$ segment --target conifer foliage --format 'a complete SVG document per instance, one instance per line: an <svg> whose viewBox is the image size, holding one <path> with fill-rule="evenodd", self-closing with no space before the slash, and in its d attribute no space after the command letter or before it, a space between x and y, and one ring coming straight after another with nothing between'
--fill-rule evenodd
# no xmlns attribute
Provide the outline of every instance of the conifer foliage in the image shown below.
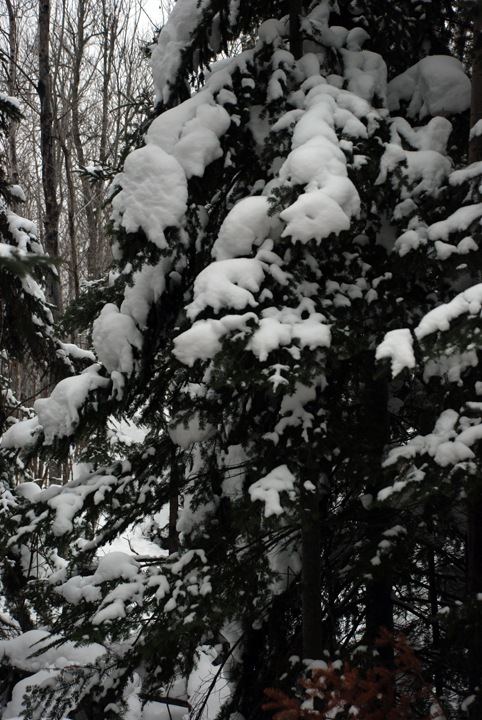
<svg viewBox="0 0 482 720"><path fill-rule="evenodd" d="M47 369L49 359L51 366L55 364L55 349L52 334L53 319L43 291L43 280L46 271L55 263L55 259L46 256L37 237L37 229L33 222L20 216L14 210L26 200L22 188L10 181L7 169L2 162L0 166L0 341L1 362L4 366L11 362L30 359ZM12 123L20 120L22 116L16 99L0 93L0 140L4 148L6 145ZM20 403L13 397L7 377L1 377L0 412L0 429L3 433L5 420Z"/></svg>
<svg viewBox="0 0 482 720"><path fill-rule="evenodd" d="M377 2L338 4L330 0L298 3L302 54L294 53L290 4L178 0L151 56L159 111L146 133L145 144L130 153L114 183L112 202L113 266L103 285L96 284L69 316L85 328L89 317L95 360L81 373L63 380L35 406L35 418L13 425L1 439L6 457L51 452L57 457L80 446L88 469L66 485L28 491L5 514L7 550L21 558L27 582L23 598L35 628L1 644L6 666L6 717L145 719L183 713L191 704L196 720L202 717L205 699L196 707L191 696L197 666L213 659L215 676L230 681L222 716L236 712L251 720L263 717L266 687L288 693L312 661L349 662L344 677L329 670L332 685L343 701L356 685L395 717L410 717L411 707L397 698L399 650L447 719L480 713L482 559L480 455L482 386L478 376L482 303L480 163L465 167L471 85L461 62L450 54L450 5L409 7L413 55L398 49L399 5L390 1L381 33ZM123 449L108 442L121 420L135 424L144 435ZM150 542L146 551L128 552L111 545L126 533L141 532ZM360 647L379 653L376 670L363 669ZM375 648L381 631L408 640ZM249 48L226 57L236 39ZM24 673L15 686L11 673Z"/></svg>

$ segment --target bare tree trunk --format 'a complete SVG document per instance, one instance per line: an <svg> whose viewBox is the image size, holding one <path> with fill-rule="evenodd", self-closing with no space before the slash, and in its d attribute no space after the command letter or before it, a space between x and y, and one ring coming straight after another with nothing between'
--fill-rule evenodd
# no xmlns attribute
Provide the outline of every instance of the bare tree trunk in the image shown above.
<svg viewBox="0 0 482 720"><path fill-rule="evenodd" d="M472 75L471 92L471 106L470 125L471 129L479 120L482 120L482 0L477 0L474 10L473 47ZM469 163L478 162L482 160L482 133L477 136L473 137L469 144Z"/></svg>
<svg viewBox="0 0 482 720"><path fill-rule="evenodd" d="M17 22L16 13L13 7L11 0L6 0L9 19L9 49L10 55L9 66L8 91L11 96L16 96L17 90L17 28ZM18 184L19 180L18 168L16 135L17 127L17 123L13 121L10 127L8 142L10 166L10 178L13 184Z"/></svg>
<svg viewBox="0 0 482 720"><path fill-rule="evenodd" d="M302 623L303 659L316 659L321 657L323 648L322 627L321 592L321 538L318 489L311 491L302 488L302 525L301 530L302 552Z"/></svg>
<svg viewBox="0 0 482 720"><path fill-rule="evenodd" d="M179 490L180 480L179 476L180 472L179 461L179 448L173 444L171 450L170 467L169 490L170 492L169 503L168 536L167 543L169 555L177 552L179 545L179 534L177 529L177 525L179 512ZM174 403L172 408L173 416L177 411L177 403Z"/></svg>
<svg viewBox="0 0 482 720"><path fill-rule="evenodd" d="M60 205L57 198L57 161L55 156L54 137L54 118L52 98L52 84L50 62L50 0L39 0L39 50L38 93L41 107L40 116L40 129L42 168L42 182L45 206L44 225L44 243L46 252L55 258L59 255L59 231ZM59 275L55 269L55 274L48 275L46 283L46 293L47 299L54 307L53 311L54 317L59 316L62 310L61 288ZM48 465L49 470L50 484L59 482L60 468L57 462L51 461ZM56 381L53 373L49 379L52 384Z"/></svg>
<svg viewBox="0 0 482 720"><path fill-rule="evenodd" d="M41 163L37 153L33 153L32 162L32 173L34 177L32 199L35 203L32 215L39 218L42 217L43 210L42 193L42 172ZM38 132L39 130L38 126L33 125L31 130L32 146L38 148L39 142ZM44 237L44 228L41 223L38 228L39 238L42 245L45 246Z"/></svg>
<svg viewBox="0 0 482 720"><path fill-rule="evenodd" d="M118 18L115 12L110 15L107 13L106 0L103 0L102 4L103 26L103 75L102 98L102 119L99 155L101 161L105 162L107 158L108 117L109 109L109 90L113 64L114 59L115 45L118 33Z"/></svg>
<svg viewBox="0 0 482 720"><path fill-rule="evenodd" d="M75 212L76 208L75 191L72 174L72 170L69 150L64 142L62 142L62 148L64 155L65 165L65 169L68 191L67 208L68 206L68 223L70 246L69 290L70 299L77 298L80 293L80 288L78 268L78 263L77 244L75 226Z"/></svg>
<svg viewBox="0 0 482 720"><path fill-rule="evenodd" d="M9 46L5 76L10 94L18 97L28 119L13 129L8 149L9 167L12 181L16 183L16 156L18 156L18 174L27 191L27 206L24 211L29 216L40 217L39 240L48 252L70 258L72 244L71 189L65 179L65 156L60 141L63 137L69 154L75 197L74 225L79 279L99 279L111 257L104 228L107 212L104 208L106 184L101 181L92 186L87 179L75 174L76 167L100 160L107 163L116 161L133 113L128 109L130 97L149 82L135 39L140 11L131 0L100 0L96 3L86 0L60 0L55 3L44 0L34 3L39 33L30 32L30 14L24 10L31 5L20 0L6 0L3 20L4 44ZM34 76L42 113L31 99L28 82ZM59 282L47 290L48 300L59 305ZM67 275L62 267L61 277L67 281ZM64 226L68 232L59 234ZM17 65L11 63L13 55ZM39 62L37 77L37 55Z"/></svg>
<svg viewBox="0 0 482 720"><path fill-rule="evenodd" d="M470 623L471 629L468 648L470 673L468 690L471 695L482 684L482 614L481 603L478 597L482 592L482 501L479 493L473 491L468 498L468 515L466 555L467 561L466 578L467 592L470 596L472 617ZM469 718L480 718L480 705L476 702L474 710L469 709Z"/></svg>
<svg viewBox="0 0 482 720"><path fill-rule="evenodd" d="M364 442L366 449L366 460L367 474L371 479L370 491L375 498L377 493L385 483L382 467L383 451L390 438L390 420L388 410L388 383L386 379L375 377L375 364L373 355L368 353L366 359L366 384L364 401L366 425L364 431ZM366 582L365 601L366 622L365 637L367 644L374 645L382 627L393 632L392 578L387 567L381 568L374 567L370 577ZM381 533L390 523L390 510L372 508L366 511L366 537L377 544ZM378 648L384 664L393 665L393 648Z"/></svg>
<svg viewBox="0 0 482 720"><path fill-rule="evenodd" d="M51 81L49 55L50 41L49 35L50 29L50 0L39 0L39 76L37 89L41 105L40 120L42 168L42 180L45 204L44 233L45 250L51 255L57 257L59 253L59 246L58 242L60 207L57 200L56 185L56 168L54 156L53 115L52 109ZM61 294L59 277L57 273L55 276L50 276L47 281L47 298L56 308L54 314L59 314L61 310Z"/></svg>
<svg viewBox="0 0 482 720"><path fill-rule="evenodd" d="M433 548L428 548L428 574L429 596L431 612L432 618L436 618L438 611L438 602L437 579L435 560L435 553ZM437 620L431 619L432 633L432 647L434 654L438 657L440 646L440 625ZM434 680L437 698L443 694L443 679L436 659L435 665Z"/></svg>
<svg viewBox="0 0 482 720"><path fill-rule="evenodd" d="M468 519L467 542L467 591L471 594L482 593L482 503L480 497L475 497L472 493L468 501Z"/></svg>
<svg viewBox="0 0 482 720"><path fill-rule="evenodd" d="M78 164L83 167L86 163L81 135L79 112L80 108L80 77L82 60L86 44L85 33L85 0L79 0L77 8L77 31L75 40L72 85L72 133ZM93 193L87 178L81 177L85 213L87 220L89 243L87 251L88 261L88 273L90 279L96 279L97 275L95 260L97 253L97 227L93 204Z"/></svg>
<svg viewBox="0 0 482 720"><path fill-rule="evenodd" d="M168 536L168 550L170 555L177 551L179 546L179 534L177 529L177 525L179 509L179 493L178 489L173 481L171 476L170 488L172 493L169 502L169 513Z"/></svg>
<svg viewBox="0 0 482 720"><path fill-rule="evenodd" d="M290 0L290 50L296 60L297 59L301 58L303 54L303 44L300 19L302 12L302 0Z"/></svg>
<svg viewBox="0 0 482 720"><path fill-rule="evenodd" d="M468 692L472 693L482 682L482 614L481 603L477 599L478 594L482 592L482 492L475 490L468 496L467 507L466 575L467 592L471 598L473 616L471 620L472 633L469 643L470 672ZM477 122L482 121L482 0L477 0L474 9L473 24L473 50L471 96L471 108L470 125L472 129ZM469 143L469 163L482 161L482 129L480 134L474 136ZM480 717L480 705L478 701L469 707L469 717L474 720Z"/></svg>

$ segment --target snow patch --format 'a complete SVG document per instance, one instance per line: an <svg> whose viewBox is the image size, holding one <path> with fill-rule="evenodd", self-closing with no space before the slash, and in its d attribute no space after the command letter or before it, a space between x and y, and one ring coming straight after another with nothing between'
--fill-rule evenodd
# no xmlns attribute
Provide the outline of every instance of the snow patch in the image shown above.
<svg viewBox="0 0 482 720"><path fill-rule="evenodd" d="M109 383L109 379L99 376L100 365L93 365L77 376L66 378L57 384L49 398L40 398L34 404L34 409L38 417L38 422L42 426L45 436L44 445L51 445L55 438L70 436L74 431L79 419L79 410L85 402L90 392L99 388L105 388Z"/></svg>
<svg viewBox="0 0 482 720"><path fill-rule="evenodd" d="M482 307L482 284L478 284L469 288L456 296L453 300L448 303L440 305L425 315L414 332L417 338L420 340L428 335L438 331L445 331L449 330L451 321L466 313L472 316L478 315Z"/></svg>
<svg viewBox="0 0 482 720"><path fill-rule="evenodd" d="M133 354L133 348L141 349L143 341L142 336L131 316L120 312L116 305L108 303L103 308L98 318L94 321L92 335L94 348L100 360L104 365L109 373L118 372L129 374L133 372L135 365Z"/></svg>
<svg viewBox="0 0 482 720"><path fill-rule="evenodd" d="M265 503L264 516L269 517L272 515L279 515L283 513L283 509L280 503L280 493L283 491L289 492L294 490L295 478L286 465L281 465L274 469L269 474L252 484L249 488L250 497L252 502L259 500Z"/></svg>
<svg viewBox="0 0 482 720"><path fill-rule="evenodd" d="M267 237L278 237L281 227L281 223L278 217L268 215L270 204L267 197L261 196L254 196L242 199L230 210L222 224L218 237L213 246L212 255L218 261L230 259L251 253L253 245L257 246L262 244Z"/></svg>
<svg viewBox="0 0 482 720"><path fill-rule="evenodd" d="M415 367L416 363L413 348L413 339L409 329L398 329L387 332L383 341L377 348L376 353L376 360L380 360L384 358L391 358L392 377L396 377L405 367L410 368Z"/></svg>

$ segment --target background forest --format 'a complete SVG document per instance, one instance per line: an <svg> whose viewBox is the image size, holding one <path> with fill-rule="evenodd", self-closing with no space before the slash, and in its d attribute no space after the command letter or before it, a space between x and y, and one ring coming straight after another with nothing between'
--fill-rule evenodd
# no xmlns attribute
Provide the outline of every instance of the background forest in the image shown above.
<svg viewBox="0 0 482 720"><path fill-rule="evenodd" d="M478 720L482 711L482 404L481 351L482 2L391 0L177 0L157 33L138 38L145 10L124 0L95 3L6 2L0 52L5 81L0 97L2 207L0 212L1 500L0 718L63 720L189 718L417 720Z"/></svg>
<svg viewBox="0 0 482 720"><path fill-rule="evenodd" d="M148 46L157 31L148 9L132 2L102 2L46 3L7 0L1 15L0 56L4 93L18 100L23 120L14 120L8 128L3 149L8 178L15 185L22 184L22 214L35 221L41 243L50 256L62 258L58 282L48 281L47 296L55 304L54 315L59 317L87 282L97 282L104 274L111 257L107 235L109 211L105 209L109 183L122 161L128 146L136 143L136 132L152 108L153 93L148 58ZM1 374L9 378L16 397L30 407L37 395L47 395L54 379L44 375L35 364L18 364L18 357L2 358ZM53 467L47 463L37 467L37 476L49 479ZM54 474L67 479L72 471L68 464L54 469ZM76 331L63 333L62 339L83 342ZM156 24L161 22L163 11L157 10ZM48 87L47 98L40 90L43 84ZM49 61L39 64L39 53Z"/></svg>

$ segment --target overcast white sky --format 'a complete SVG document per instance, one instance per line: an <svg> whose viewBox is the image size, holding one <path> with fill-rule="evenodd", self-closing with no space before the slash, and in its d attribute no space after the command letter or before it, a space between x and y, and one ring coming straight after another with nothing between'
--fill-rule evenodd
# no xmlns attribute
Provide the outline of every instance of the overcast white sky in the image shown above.
<svg viewBox="0 0 482 720"><path fill-rule="evenodd" d="M142 14L142 25L143 31L149 31L155 27L153 26L158 26L162 24L164 14L164 21L167 17L167 13L161 10L161 4L165 6L169 4L166 0L140 0L141 6L143 9Z"/></svg>

